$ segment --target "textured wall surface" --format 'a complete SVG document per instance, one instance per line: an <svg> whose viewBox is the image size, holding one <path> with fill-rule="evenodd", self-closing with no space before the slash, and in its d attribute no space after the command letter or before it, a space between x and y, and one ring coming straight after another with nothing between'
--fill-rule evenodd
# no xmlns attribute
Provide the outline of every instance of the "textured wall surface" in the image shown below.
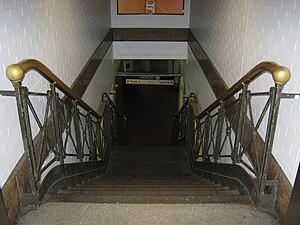
<svg viewBox="0 0 300 225"><path fill-rule="evenodd" d="M117 15L117 0L111 0L111 14L112 28L125 28L123 27L132 28L189 28L190 8L190 0L185 0L185 4L184 8L185 12L184 15Z"/></svg>
<svg viewBox="0 0 300 225"><path fill-rule="evenodd" d="M5 75L5 69L8 65L19 61L26 58L35 58L41 61L46 65L68 85L70 86L99 44L111 26L110 21L110 1L84 0L0 0L0 89L12 90L12 86ZM11 97L0 97L0 187L4 184L23 152L23 148L18 121L15 99ZM24 82L31 90L40 91L45 91L47 86L46 82L40 78L37 74L32 72L25 78ZM36 104L43 104L43 101L35 101ZM38 112L39 116L43 112Z"/></svg>
<svg viewBox="0 0 300 225"><path fill-rule="evenodd" d="M300 76L300 0L228 0L224 1L212 0L201 0L203 1L192 0L191 5L191 9L190 28L201 44L229 87L253 67L261 61L275 61L290 68L292 72L292 78L283 91L288 92L299 92ZM293 100L284 100L281 105L277 131L276 133L273 154L293 185L300 159L300 101L295 99ZM251 87L252 91L266 90L273 82L270 76L264 76L255 82ZM257 118L259 110L263 107L264 100L254 102L255 106L255 115Z"/></svg>

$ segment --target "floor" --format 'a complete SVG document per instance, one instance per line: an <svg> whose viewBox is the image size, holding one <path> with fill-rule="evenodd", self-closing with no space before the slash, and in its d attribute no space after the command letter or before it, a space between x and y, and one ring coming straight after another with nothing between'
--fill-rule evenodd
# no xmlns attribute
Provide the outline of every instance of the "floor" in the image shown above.
<svg viewBox="0 0 300 225"><path fill-rule="evenodd" d="M225 224L230 225L279 225L278 222L267 214L259 211L252 206L235 204L179 204L170 205L166 204L109 204L63 203L46 203L36 210L32 211L19 219L17 225L68 225L72 224L89 225L93 224L104 225L136 225L140 224L147 225L219 225Z"/></svg>

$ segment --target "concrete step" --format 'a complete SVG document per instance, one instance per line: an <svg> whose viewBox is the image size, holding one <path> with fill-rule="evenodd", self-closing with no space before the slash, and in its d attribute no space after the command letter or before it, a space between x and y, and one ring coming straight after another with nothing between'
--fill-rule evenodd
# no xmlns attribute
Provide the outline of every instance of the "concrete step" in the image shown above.
<svg viewBox="0 0 300 225"><path fill-rule="evenodd" d="M208 186L201 186L195 185L193 186L189 185L171 186L151 185L138 186L134 185L128 185L124 186L120 185L112 185L102 186L96 185L98 186L79 186L69 187L68 190L71 191L112 191L116 190L129 191L133 190L138 191L153 191L151 190L160 191L168 191L168 190L172 191L176 190L181 191L214 191L212 190L221 191L227 191L230 189L227 187L222 187L214 185Z"/></svg>
<svg viewBox="0 0 300 225"><path fill-rule="evenodd" d="M123 146L125 147L119 147L111 153L112 161L113 162L188 162L188 157L187 152L185 152L182 148L182 147L156 147L151 146L139 147Z"/></svg>
<svg viewBox="0 0 300 225"><path fill-rule="evenodd" d="M176 153L174 152L168 152L165 151L161 152L142 152L144 153L136 152L124 152L112 153L111 156L114 160L114 162L165 162L187 162L188 158L187 159L188 155L183 152Z"/></svg>
<svg viewBox="0 0 300 225"><path fill-rule="evenodd" d="M66 190L59 190L56 195L48 194L45 199L49 201L76 202L101 203L136 203L140 204L163 203L175 204L194 203L233 203L248 204L253 202L249 196L241 196L237 190L231 190L227 187L222 186L206 179L193 175L191 169L186 152L182 147L151 147L147 146L143 147L119 146L111 153L107 169L106 174L70 187Z"/></svg>
<svg viewBox="0 0 300 225"><path fill-rule="evenodd" d="M121 189L122 190L108 190L104 191L92 190L59 190L57 194L60 195L79 195L106 196L115 196L113 195L120 196L194 196L192 197L199 196L230 196L239 195L239 192L236 190L224 190L226 191L220 190L173 190L175 189L169 190L156 190L152 189L144 190L137 190L133 189L129 190L125 190Z"/></svg>
<svg viewBox="0 0 300 225"><path fill-rule="evenodd" d="M105 177L101 179L97 178L98 179L91 179L83 182L82 184L113 184L118 185L118 184L122 185L135 184L147 184L145 185L152 184L160 184L169 185L176 184L174 185L184 184L188 184L186 185L193 184L199 185L204 184L216 184L212 181L210 181L206 179L194 179L188 178L184 179L178 178L169 179L171 178L165 176L161 176L161 178L154 178L151 176L144 176L144 178L136 178L132 177L127 179L119 178L121 179L113 178L107 178Z"/></svg>
<svg viewBox="0 0 300 225"><path fill-rule="evenodd" d="M170 182L175 181L208 181L208 180L199 176L193 175L166 175L168 176L156 175L147 176L141 175L101 175L88 180L91 181L98 181L96 180L103 181L119 181L123 182L123 181L127 182L132 181L142 181L144 180L149 181L153 180Z"/></svg>
<svg viewBox="0 0 300 225"><path fill-rule="evenodd" d="M169 174L178 175L187 175L191 174L191 170L190 166L186 163L160 163L150 162L148 163L114 163L110 165L107 171L107 174L128 175L139 175L137 174L144 175L159 175L157 174L164 175L171 175Z"/></svg>
<svg viewBox="0 0 300 225"><path fill-rule="evenodd" d="M45 198L46 201L55 202L71 202L94 203L110 203L117 204L115 203L134 204L132 203L139 204L193 204L216 203L231 203L248 204L252 204L252 199L248 196L233 195L219 196L210 195L204 196L193 196L189 195L185 196L175 196L171 195L167 196L128 196L120 195L122 196L114 195L109 196L93 195L81 195L71 194L63 195L55 194L57 195L48 194Z"/></svg>

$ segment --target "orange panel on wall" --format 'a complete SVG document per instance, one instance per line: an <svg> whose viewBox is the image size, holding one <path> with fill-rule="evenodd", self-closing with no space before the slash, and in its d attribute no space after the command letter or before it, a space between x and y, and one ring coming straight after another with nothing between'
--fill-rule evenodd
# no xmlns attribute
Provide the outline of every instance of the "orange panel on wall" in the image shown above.
<svg viewBox="0 0 300 225"><path fill-rule="evenodd" d="M177 14L181 15L184 14L184 0L154 0L155 4L155 8L154 13L157 14ZM146 14L146 0L118 0L118 14Z"/></svg>
<svg viewBox="0 0 300 225"><path fill-rule="evenodd" d="M156 0L156 13L159 14L184 14L184 1L182 0Z"/></svg>
<svg viewBox="0 0 300 225"><path fill-rule="evenodd" d="M146 12L146 0L118 0L118 14L145 14Z"/></svg>

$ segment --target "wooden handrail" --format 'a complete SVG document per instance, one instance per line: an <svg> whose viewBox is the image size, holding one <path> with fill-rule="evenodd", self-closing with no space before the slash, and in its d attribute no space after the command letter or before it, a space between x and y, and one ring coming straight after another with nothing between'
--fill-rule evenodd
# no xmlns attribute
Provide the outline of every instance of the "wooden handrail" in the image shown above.
<svg viewBox="0 0 300 225"><path fill-rule="evenodd" d="M276 85L285 85L290 79L291 75L290 71L287 67L281 66L274 62L270 62L266 61L258 64L245 75L237 82L223 94L215 101L198 115L194 117L200 119L207 115L207 113L211 112L223 102L234 96L237 92L241 90L245 84L248 84L256 79L265 73L269 73L271 74Z"/></svg>
<svg viewBox="0 0 300 225"><path fill-rule="evenodd" d="M34 59L29 59L21 61L19 63L10 65L7 69L6 72L7 77L8 77L13 84L14 86L19 85L20 85L24 78L26 73L27 73L32 70L36 71L40 74L47 80L51 83L55 83L57 88L61 91L72 100L76 100L78 104L79 105L92 114L98 118L102 118L102 115L98 113L94 110L87 104L71 89L61 80L52 72L49 68L39 61Z"/></svg>

